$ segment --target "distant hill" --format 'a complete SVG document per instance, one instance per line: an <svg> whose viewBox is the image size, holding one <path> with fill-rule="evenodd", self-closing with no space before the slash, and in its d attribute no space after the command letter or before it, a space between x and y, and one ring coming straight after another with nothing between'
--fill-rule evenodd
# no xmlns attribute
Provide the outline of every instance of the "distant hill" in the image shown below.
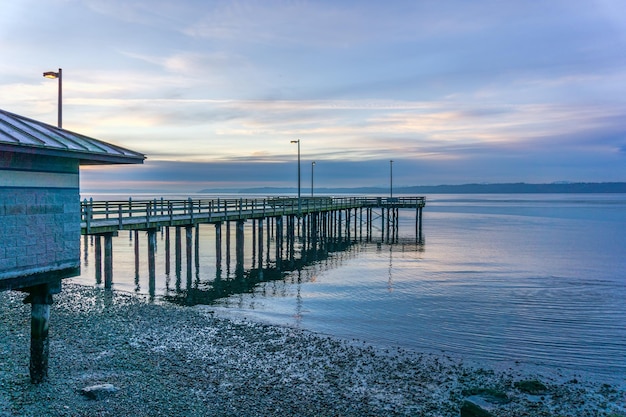
<svg viewBox="0 0 626 417"><path fill-rule="evenodd" d="M525 193L626 193L626 182L608 182L604 183L561 183L539 184L517 183L485 184L444 185L430 186L400 186L393 189L394 194L486 194L493 193L502 194ZM255 188L235 189L205 189L198 192L203 193L229 193L274 195L279 194L292 194L297 193L297 189L292 187L259 187ZM356 187L352 188L315 188L315 195L334 194L373 194L384 195L389 193L389 188L375 187ZM304 188L302 193L303 197L309 195L310 189Z"/></svg>
<svg viewBox="0 0 626 417"><path fill-rule="evenodd" d="M398 193L431 193L435 194L458 193L565 193L626 193L626 183L622 182L617 182L613 183L561 183L539 184L517 183L489 184L440 185L438 186L424 186L404 187L398 189Z"/></svg>

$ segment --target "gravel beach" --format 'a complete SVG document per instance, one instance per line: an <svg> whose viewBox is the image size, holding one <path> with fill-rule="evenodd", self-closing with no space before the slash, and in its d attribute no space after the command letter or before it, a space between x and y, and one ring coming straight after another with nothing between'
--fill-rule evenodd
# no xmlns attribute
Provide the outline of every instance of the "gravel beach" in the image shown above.
<svg viewBox="0 0 626 417"><path fill-rule="evenodd" d="M22 303L25 294L8 291L0 294L0 417L27 416L432 416L458 416L476 409L494 416L626 416L625 381L605 381L552 369L527 371L523 366L499 369L471 366L448 356L375 348L361 342L339 340L294 329L230 319L214 314L209 307L189 308L158 302L149 302L145 297L65 283L51 310L49 381L39 385L30 385L28 373L30 326L30 306ZM94 400L80 392L83 388L110 383L111 391Z"/></svg>

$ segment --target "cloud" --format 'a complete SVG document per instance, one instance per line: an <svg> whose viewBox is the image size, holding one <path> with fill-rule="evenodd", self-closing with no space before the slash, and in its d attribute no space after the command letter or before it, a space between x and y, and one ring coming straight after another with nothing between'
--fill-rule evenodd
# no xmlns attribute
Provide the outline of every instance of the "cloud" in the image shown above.
<svg viewBox="0 0 626 417"><path fill-rule="evenodd" d="M205 39L245 42L253 44L280 44L289 47L296 44L317 47L343 47L350 44L366 42L373 37L371 24L376 22L365 9L370 9L371 5L363 3L346 7L339 3L324 2L316 3L306 2L272 1L225 2L215 7L203 8L195 22L185 28L184 33L190 36Z"/></svg>
<svg viewBox="0 0 626 417"><path fill-rule="evenodd" d="M249 158L260 155L272 155L273 161L290 157L290 139L302 139L302 150L309 158L350 160L375 159L382 155L398 154L423 159L458 159L472 146L481 145L481 150L493 145L494 149L553 148L557 140L560 146L597 147L597 135L622 129L624 112L619 107L533 104L513 105L497 108L492 105L467 104L462 101L427 102L347 100L334 101L190 100L174 100L130 101L112 102L106 117L100 116L92 122L86 119L84 129L99 137L136 148L156 159L203 161L235 160L241 157ZM119 112L119 106L124 106L128 111ZM181 136L185 145L180 147Z"/></svg>
<svg viewBox="0 0 626 417"><path fill-rule="evenodd" d="M208 171L213 181L287 182L279 167L292 163L295 153L292 139L301 139L303 161L317 160L322 181L326 172L334 172L346 184L382 182L389 158L397 162L398 178L428 182L533 178L550 180L571 179L583 174L596 178L625 179L623 163L626 110L626 62L623 57L626 24L620 18L624 5L618 1L593 1L572 7L571 2L558 0L547 3L505 3L495 0L435 2L396 1L388 3L272 0L182 1L58 0L42 3L23 0L8 3L0 15L0 44L4 54L0 67L0 93L2 108L55 124L57 83L43 78L41 72L62 67L64 127L148 154L146 167L86 171L85 180L103 184L108 179L181 188L186 180L195 184ZM257 175L246 175L249 166L257 170Z"/></svg>

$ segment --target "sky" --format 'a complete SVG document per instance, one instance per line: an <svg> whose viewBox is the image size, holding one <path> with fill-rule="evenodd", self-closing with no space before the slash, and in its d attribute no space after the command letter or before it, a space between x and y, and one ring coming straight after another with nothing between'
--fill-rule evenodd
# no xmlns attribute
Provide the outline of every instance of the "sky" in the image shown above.
<svg viewBox="0 0 626 417"><path fill-rule="evenodd" d="M81 189L92 191L136 191L193 192L208 188L297 187L298 145L290 141L300 140L301 187L309 190L312 173L315 187L397 186L517 182L540 183L626 181L626 3L622 0L553 0L545 1L457 0L321 1L297 0L46 0L3 0L0 5L0 108L56 126L58 81L44 78L42 72L63 70L63 128L146 154L145 165L81 167Z"/></svg>

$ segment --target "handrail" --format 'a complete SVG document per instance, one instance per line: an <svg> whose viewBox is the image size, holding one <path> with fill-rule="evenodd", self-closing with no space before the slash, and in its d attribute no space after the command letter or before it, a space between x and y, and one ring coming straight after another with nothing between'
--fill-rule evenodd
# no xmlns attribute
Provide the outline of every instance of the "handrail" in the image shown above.
<svg viewBox="0 0 626 417"><path fill-rule="evenodd" d="M255 199L242 198L224 199L201 199L171 200L159 199L106 201L82 200L81 205L81 219L84 223L88 234L94 221L100 222L113 219L121 230L124 220L145 223L147 227L150 222L157 219L172 221L180 217L187 218L192 223L198 218L206 218L209 222L215 219L225 220L242 219L252 217L259 217L307 214L312 212L371 207L396 208L424 207L426 197L302 197L298 206L298 197L271 197Z"/></svg>

